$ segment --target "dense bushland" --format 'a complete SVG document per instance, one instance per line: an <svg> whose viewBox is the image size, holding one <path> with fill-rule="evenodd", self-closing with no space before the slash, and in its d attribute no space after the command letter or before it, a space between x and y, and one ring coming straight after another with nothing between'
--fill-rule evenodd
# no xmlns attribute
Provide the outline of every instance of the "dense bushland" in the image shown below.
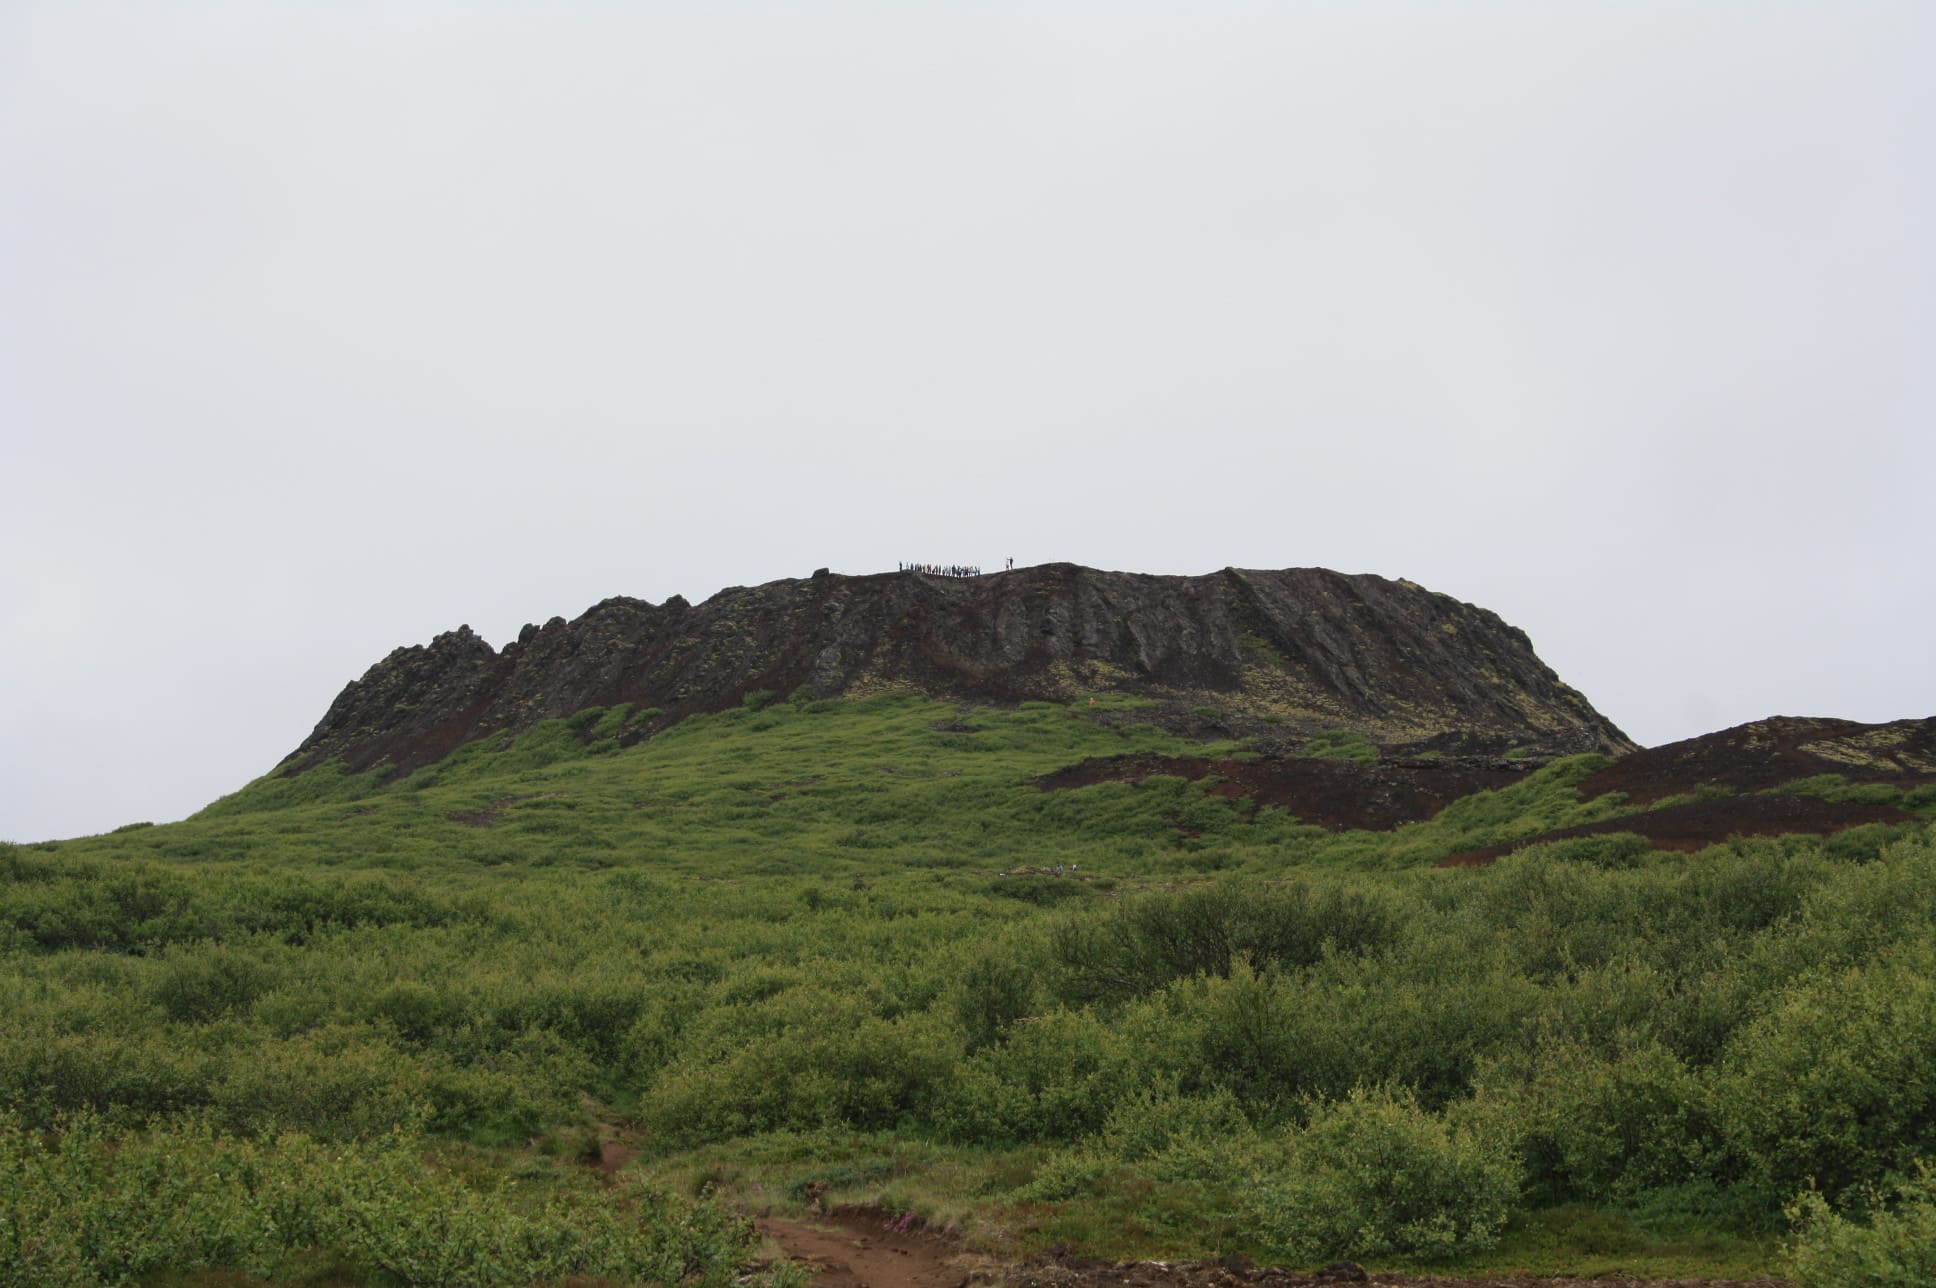
<svg viewBox="0 0 1936 1288"><path fill-rule="evenodd" d="M744 1223L709 1203L679 1200L638 1182L612 1192L573 1176L473 1184L443 1168L428 1168L407 1140L396 1134L327 1149L299 1132L254 1139L227 1137L194 1118L136 1133L112 1131L94 1114L81 1112L31 1130L14 1114L0 1115L0 1283L122 1284L154 1271L227 1267L265 1278L320 1250L340 1251L348 1269L413 1284L495 1286L579 1277L725 1288L752 1240Z"/></svg>
<svg viewBox="0 0 1936 1288"><path fill-rule="evenodd" d="M189 822L40 847L0 847L0 1164L11 1178L13 1256L29 1282L126 1276L161 1262L253 1268L308 1247L425 1283L596 1274L659 1280L716 1274L740 1248L718 1209L654 1191L601 1193L555 1168L542 1183L479 1183L417 1164L425 1148L514 1160L561 1148L592 1114L637 1125L651 1170L758 1138L822 1141L855 1132L993 1159L977 1202L1100 1210L1137 1192L1145 1229L1178 1251L1242 1250L1289 1259L1473 1257L1501 1238L1512 1215L1574 1203L1760 1232L1801 1220L1816 1265L1930 1228L1924 1167L1936 1147L1936 850L1926 827L1836 844L1794 839L1736 842L1692 856L1654 854L1620 834L1534 847L1480 871L1421 868L1441 854L1618 813L1618 799L1578 800L1592 758L1557 764L1393 834L1329 834L1172 778L1043 793L1029 779L1088 755L1178 747L1121 706L965 712L905 697L856 703L758 703L617 749L611 712L560 723L505 749L488 740L398 783L319 772L255 785ZM79 1229L104 1212L133 1232L158 1194L202 1218L151 1256L48 1236L28 1254L21 1231ZM355 1227L357 1188L394 1186L415 1226ZM289 1176L338 1214L273 1216L289 1189ZM565 1228L596 1232L597 1264L564 1260ZM437 1261L406 1271L389 1261L408 1246Z"/></svg>

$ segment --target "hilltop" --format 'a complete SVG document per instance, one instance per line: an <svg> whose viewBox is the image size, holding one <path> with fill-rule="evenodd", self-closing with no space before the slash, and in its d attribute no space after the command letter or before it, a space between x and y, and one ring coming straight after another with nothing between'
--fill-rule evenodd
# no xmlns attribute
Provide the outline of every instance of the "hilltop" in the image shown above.
<svg viewBox="0 0 1936 1288"><path fill-rule="evenodd" d="M1898 797L1936 782L1936 720L1872 726L1839 720L1774 718L1644 752L1539 660L1525 634L1488 611L1405 581L1311 569L1222 571L1198 577L1149 576L1054 564L968 578L909 571L851 577L828 573L724 590L699 605L610 597L575 618L527 626L500 651L463 626L421 646L400 647L348 685L277 775L291 781L323 765L389 782L425 772L462 747L483 766L535 735L608 751L633 747L694 717L768 705L896 693L961 704L1082 703L1102 727L1146 726L1201 743L1241 739L1241 756L1116 752L1057 767L1036 780L1047 791L1170 776L1202 784L1216 799L1277 808L1302 823L1337 832L1387 832L1428 821L1464 798L1505 789L1558 758L1588 754L1618 756L1576 787L1580 819L1433 857L1446 866L1480 865L1532 842L1630 832L1658 848L1689 851L1739 835L1825 834L1910 820Z"/></svg>
<svg viewBox="0 0 1936 1288"><path fill-rule="evenodd" d="M334 759L355 773L384 764L403 773L435 762L465 743L490 734L519 735L546 720L627 703L637 714L627 732L641 738L690 716L738 707L750 694L834 697L897 690L968 702L1062 701L1110 691L1154 701L1144 718L1182 732L1241 733L1301 742L1322 730L1350 729L1383 748L1497 754L1513 749L1545 755L1633 750L1633 743L1537 657L1526 635L1490 612L1405 581L1311 569L1231 570L1195 577L1150 576L1051 564L964 579L908 572L845 576L829 573L723 590L699 605L609 597L577 618L527 625L500 651L463 625L423 645L398 648L346 688L281 771L292 775Z"/></svg>

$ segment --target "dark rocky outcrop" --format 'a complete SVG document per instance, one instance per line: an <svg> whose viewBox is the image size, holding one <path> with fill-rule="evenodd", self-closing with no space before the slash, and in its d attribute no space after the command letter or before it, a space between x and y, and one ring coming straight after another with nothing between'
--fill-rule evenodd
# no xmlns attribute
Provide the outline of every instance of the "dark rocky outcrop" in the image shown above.
<svg viewBox="0 0 1936 1288"><path fill-rule="evenodd" d="M1577 790L1583 801L1618 792L1624 805L1656 808L1448 856L1438 866L1483 866L1505 854L1538 843L1622 832L1640 835L1652 849L1689 852L1739 836L1829 835L1858 826L1907 823L1916 816L1886 801L1833 799L1792 789L1791 785L1832 776L1850 783L1912 792L1936 787L1936 717L1870 724L1840 719L1777 716L1622 756L1581 782ZM1691 794L1701 799L1673 801Z"/></svg>
<svg viewBox="0 0 1936 1288"><path fill-rule="evenodd" d="M1184 726L1210 719L1228 731L1274 729L1289 737L1328 728L1353 728L1380 745L1486 752L1627 751L1634 745L1538 659L1524 633L1484 610L1404 581L1312 569L1223 571L1195 577L1137 575L1054 564L962 580L899 572L852 577L827 573L722 591L696 607L676 596L660 605L623 597L606 599L571 622L556 617L496 651L466 627L396 651L347 687L283 769L290 774L335 758L357 771L387 762L405 770L434 762L471 739L618 702L662 709L661 723L737 705L756 690L829 696L905 689L970 701L1067 700L1099 692L1131 692L1159 700L1156 718Z"/></svg>
<svg viewBox="0 0 1936 1288"><path fill-rule="evenodd" d="M1705 787L1722 787L1738 792L1757 792L1799 779L1835 773L1852 782L1914 787L1936 781L1936 718L1868 724L1850 720L1776 716L1642 751L1621 759L1584 781L1580 790L1585 799L1615 790L1626 794L1629 804L1645 804Z"/></svg>

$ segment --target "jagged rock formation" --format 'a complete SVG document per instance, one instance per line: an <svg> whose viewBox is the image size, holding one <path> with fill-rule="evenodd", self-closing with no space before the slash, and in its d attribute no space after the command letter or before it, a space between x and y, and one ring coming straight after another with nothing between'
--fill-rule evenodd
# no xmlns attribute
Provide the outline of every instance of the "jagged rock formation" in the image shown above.
<svg viewBox="0 0 1936 1288"><path fill-rule="evenodd" d="M661 709L654 726L737 705L749 691L790 694L804 686L820 697L904 688L968 701L1068 700L1086 693L1123 690L1159 699L1159 715L1185 722L1212 706L1226 726L1268 720L1287 736L1327 728L1353 728L1380 745L1486 751L1627 751L1634 745L1538 659L1525 635L1490 612L1406 582L1316 569L1227 570L1194 578L1138 575L1051 564L964 580L898 572L852 577L829 574L726 589L696 607L676 596L660 605L623 597L603 600L571 623L556 617L496 651L466 626L391 654L346 688L282 771L290 774L336 758L355 771L386 763L403 770L430 764L473 738L620 702Z"/></svg>

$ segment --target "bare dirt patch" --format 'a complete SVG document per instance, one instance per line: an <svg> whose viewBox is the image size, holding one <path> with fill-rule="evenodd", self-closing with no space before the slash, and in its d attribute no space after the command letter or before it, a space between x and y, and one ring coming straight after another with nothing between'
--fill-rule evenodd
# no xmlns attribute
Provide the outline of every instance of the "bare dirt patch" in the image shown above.
<svg viewBox="0 0 1936 1288"><path fill-rule="evenodd" d="M893 1216L875 1208L845 1207L804 1222L775 1217L758 1219L757 1230L780 1248L786 1257L812 1267L816 1288L962 1288L972 1279L983 1283L1002 1281L1003 1264L967 1251L956 1239L928 1230L915 1220Z"/></svg>
<svg viewBox="0 0 1936 1288"><path fill-rule="evenodd" d="M1512 1275L1471 1277L1367 1272L1353 1263L1338 1263L1322 1269L1302 1272L1253 1265L1241 1257L1212 1262L1138 1262L1125 1265L1048 1257L1014 1267L1002 1282L1010 1288L1172 1288L1237 1288L1241 1285L1256 1285L1260 1288L1324 1288L1353 1284L1393 1285L1402 1288L1783 1288L1783 1281L1768 1278L1749 1280L1646 1279L1616 1275L1587 1278Z"/></svg>
<svg viewBox="0 0 1936 1288"><path fill-rule="evenodd" d="M1648 1279L1616 1275L1592 1277L1504 1275L1470 1277L1369 1272L1349 1262L1305 1272L1257 1265L1240 1256L1214 1261L1146 1261L1119 1263L1076 1258L1058 1250L1015 1263L968 1251L953 1235L924 1228L917 1219L897 1217L873 1207L846 1207L802 1221L770 1216L756 1222L759 1231L787 1257L812 1267L814 1288L964 1288L969 1284L1021 1288L1310 1288L1358 1283L1411 1288L1783 1288L1783 1281L1767 1278L1744 1280Z"/></svg>

